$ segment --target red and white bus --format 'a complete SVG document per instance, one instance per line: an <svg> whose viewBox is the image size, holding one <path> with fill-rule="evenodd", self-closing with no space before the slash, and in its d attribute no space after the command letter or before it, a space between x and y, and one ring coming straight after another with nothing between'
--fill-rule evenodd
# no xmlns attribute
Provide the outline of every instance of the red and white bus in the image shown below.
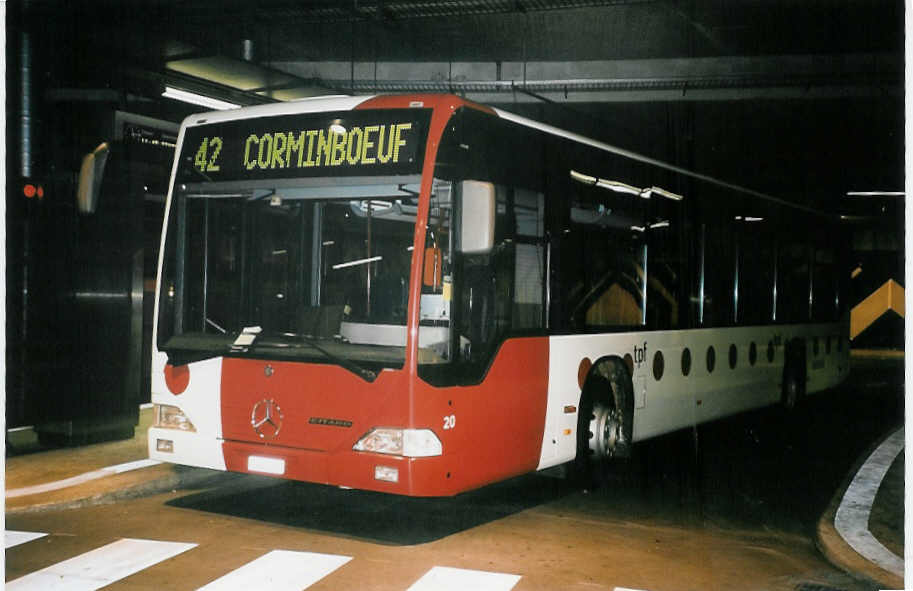
<svg viewBox="0 0 913 591"><path fill-rule="evenodd" d="M847 317L840 295L839 246L828 218L765 195L452 95L323 98L190 116L181 127L162 240L152 366L155 421L149 432L150 457L167 462L415 496L452 495L520 474L566 465L583 469L628 454L637 441L777 402L787 405L839 383L848 373Z"/></svg>

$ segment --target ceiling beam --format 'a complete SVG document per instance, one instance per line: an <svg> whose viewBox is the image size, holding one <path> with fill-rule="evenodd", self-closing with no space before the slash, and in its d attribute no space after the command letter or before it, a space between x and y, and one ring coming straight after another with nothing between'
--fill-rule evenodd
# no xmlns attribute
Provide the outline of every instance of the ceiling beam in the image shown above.
<svg viewBox="0 0 913 591"><path fill-rule="evenodd" d="M851 54L847 55L799 55L556 62L364 62L335 61L315 62L275 62L270 65L276 69L302 78L321 81L321 85L354 93L454 92L478 100L497 102L537 99L526 94L526 98L516 97L518 91L534 93L559 102L627 102L636 101L778 99L882 96L903 93L903 64L892 54Z"/></svg>

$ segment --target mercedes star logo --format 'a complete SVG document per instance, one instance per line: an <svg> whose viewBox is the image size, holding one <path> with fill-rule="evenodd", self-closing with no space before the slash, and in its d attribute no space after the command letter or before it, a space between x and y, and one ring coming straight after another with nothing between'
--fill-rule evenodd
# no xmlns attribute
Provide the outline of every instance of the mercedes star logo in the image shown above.
<svg viewBox="0 0 913 591"><path fill-rule="evenodd" d="M280 406L272 399L263 399L255 404L251 413L251 425L261 439L272 439L278 436L282 426L283 415Z"/></svg>

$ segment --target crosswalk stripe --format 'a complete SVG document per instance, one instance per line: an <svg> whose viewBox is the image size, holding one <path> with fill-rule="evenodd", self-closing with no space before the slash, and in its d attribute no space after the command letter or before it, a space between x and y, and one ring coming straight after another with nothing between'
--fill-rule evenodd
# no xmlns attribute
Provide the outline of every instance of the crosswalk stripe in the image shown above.
<svg viewBox="0 0 913 591"><path fill-rule="evenodd" d="M5 548L7 549L45 536L49 534L38 532L27 532L10 530L6 530L4 534Z"/></svg>
<svg viewBox="0 0 913 591"><path fill-rule="evenodd" d="M210 583L197 591L248 591L252 589L269 589L273 591L299 591L309 587L350 561L352 557L327 554L279 550L274 550Z"/></svg>
<svg viewBox="0 0 913 591"><path fill-rule="evenodd" d="M27 575L6 584L6 589L13 591L54 591L58 590L77 591L93 591L110 584L195 547L197 544L134 539L122 539L115 542Z"/></svg>
<svg viewBox="0 0 913 591"><path fill-rule="evenodd" d="M435 566L411 586L407 591L462 591L468 589L480 591L510 591L519 581L522 576L509 574L445 567Z"/></svg>

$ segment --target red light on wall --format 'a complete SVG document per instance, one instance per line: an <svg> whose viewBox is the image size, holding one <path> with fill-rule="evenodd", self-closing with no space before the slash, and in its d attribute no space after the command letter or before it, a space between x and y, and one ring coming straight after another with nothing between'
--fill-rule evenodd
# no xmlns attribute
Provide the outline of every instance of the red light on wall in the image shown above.
<svg viewBox="0 0 913 591"><path fill-rule="evenodd" d="M44 195L44 190L42 185L38 185L31 183L26 183L23 187L23 193L26 198L31 199L37 196L39 199L43 199Z"/></svg>

